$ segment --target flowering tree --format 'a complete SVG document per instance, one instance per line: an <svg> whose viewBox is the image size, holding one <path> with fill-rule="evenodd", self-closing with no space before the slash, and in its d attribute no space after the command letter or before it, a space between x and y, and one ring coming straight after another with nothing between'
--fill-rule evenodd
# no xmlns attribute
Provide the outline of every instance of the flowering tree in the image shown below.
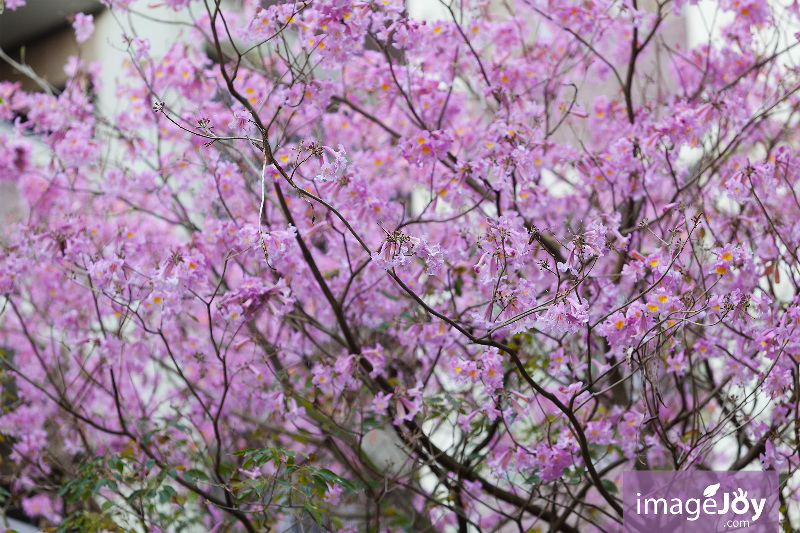
<svg viewBox="0 0 800 533"><path fill-rule="evenodd" d="M154 8L125 0L104 1L121 26L128 55L125 79L106 80L97 66L70 59L67 86L59 93L21 64L43 91L25 93L18 84L0 81L0 179L15 183L25 201L25 219L4 227L0 263L0 330L4 399L0 428L7 451L3 474L6 502L59 531L283 531L298 522L321 529L361 531L619 531L621 471L636 469L779 469L787 529L797 495L800 329L798 250L800 243L799 161L796 155L800 78L792 55L799 4L720 0L703 42L690 50L661 32L689 7L683 2L532 0L442 3L445 19L428 23L411 17L400 0L320 0L227 4L212 0L166 0L168 8L187 11L179 38L167 53L156 57L129 22ZM115 83L123 111L105 114L92 97L101 83ZM92 17L73 18L79 42L92 36ZM7 10L25 1L5 0Z"/></svg>

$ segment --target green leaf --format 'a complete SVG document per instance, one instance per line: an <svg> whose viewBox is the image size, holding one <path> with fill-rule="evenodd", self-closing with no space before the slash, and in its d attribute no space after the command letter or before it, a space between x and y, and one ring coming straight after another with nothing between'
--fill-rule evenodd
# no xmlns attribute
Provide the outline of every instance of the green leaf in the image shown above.
<svg viewBox="0 0 800 533"><path fill-rule="evenodd" d="M322 526L322 517L318 509L310 502L304 502L304 506L314 518L318 525Z"/></svg>
<svg viewBox="0 0 800 533"><path fill-rule="evenodd" d="M349 481L346 479L340 477L339 481L337 482L347 489L352 492L356 492L357 490L355 486Z"/></svg>
<svg viewBox="0 0 800 533"><path fill-rule="evenodd" d="M326 481L338 483L349 490L355 493L356 489L355 486L349 481L345 479L331 471L327 469L318 469L317 473L325 479Z"/></svg>
<svg viewBox="0 0 800 533"><path fill-rule="evenodd" d="M230 476L232 475L235 470L235 466L229 463L221 463L219 467L219 472L223 477Z"/></svg>
<svg viewBox="0 0 800 533"><path fill-rule="evenodd" d="M317 475L313 475L312 478L317 489L319 495L321 496L325 494L328 490L328 485L321 477Z"/></svg>
<svg viewBox="0 0 800 533"><path fill-rule="evenodd" d="M338 475L331 471L323 468L318 470L318 473L324 478L328 481L337 481L341 478Z"/></svg>
<svg viewBox="0 0 800 533"><path fill-rule="evenodd" d="M139 489L134 491L125 499L129 502L132 502L143 495L147 492L145 489Z"/></svg>
<svg viewBox="0 0 800 533"><path fill-rule="evenodd" d="M186 426L182 424L178 421L171 419L166 419L166 425L169 427L173 427L182 431L187 431L187 430Z"/></svg>
<svg viewBox="0 0 800 533"><path fill-rule="evenodd" d="M454 290L457 296L462 296L462 289L464 285L464 282L460 275L454 279Z"/></svg>
<svg viewBox="0 0 800 533"><path fill-rule="evenodd" d="M188 501L193 503L194 502L199 498L198 494L192 491L191 491L187 493L186 497Z"/></svg>
<svg viewBox="0 0 800 533"><path fill-rule="evenodd" d="M203 471L196 469L189 469L184 475L186 478L194 482L198 480L207 481L208 477Z"/></svg>
<svg viewBox="0 0 800 533"><path fill-rule="evenodd" d="M607 491L612 494L614 494L618 493L618 489L616 485L611 481L607 479L603 479L602 484Z"/></svg>
<svg viewBox="0 0 800 533"><path fill-rule="evenodd" d="M108 462L108 466L113 470L118 471L116 472L123 473L124 465L118 455L114 454L110 458Z"/></svg>
<svg viewBox="0 0 800 533"><path fill-rule="evenodd" d="M171 499L171 497L177 495L176 491L170 485L165 485L162 489L159 494L159 501L162 503L168 503Z"/></svg>
<svg viewBox="0 0 800 533"><path fill-rule="evenodd" d="M258 450L255 448L248 448L246 449L237 451L232 453L233 456L242 456L249 455L253 453Z"/></svg>

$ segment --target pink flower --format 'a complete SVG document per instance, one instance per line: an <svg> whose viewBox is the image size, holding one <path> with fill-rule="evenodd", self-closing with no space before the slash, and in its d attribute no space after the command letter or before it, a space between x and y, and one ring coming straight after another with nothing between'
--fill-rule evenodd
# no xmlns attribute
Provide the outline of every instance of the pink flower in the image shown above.
<svg viewBox="0 0 800 533"><path fill-rule="evenodd" d="M236 303L243 311L244 318L249 319L257 316L260 312L265 311L274 315L282 315L290 311L295 301L291 295L291 291L282 277L275 285L271 285L258 278L248 278L235 290L231 291L220 303L224 307Z"/></svg>
<svg viewBox="0 0 800 533"><path fill-rule="evenodd" d="M666 362L667 364L667 372L676 374L680 376L684 375L686 369L686 365L685 356L683 350L669 356L668 357Z"/></svg>
<svg viewBox="0 0 800 533"><path fill-rule="evenodd" d="M474 271L481 274L480 279L482 283L489 283L497 278L498 273L501 267L499 254L496 251L492 250L483 253L473 268Z"/></svg>
<svg viewBox="0 0 800 533"><path fill-rule="evenodd" d="M64 67L64 71L67 76L72 77L76 76L80 69L84 67L85 63L76 56L70 56L67 61L66 65Z"/></svg>
<svg viewBox="0 0 800 533"><path fill-rule="evenodd" d="M749 185L745 184L743 180L743 176L740 174L727 180L725 184L725 188L727 191L728 195L731 199L739 202L743 202L748 198L750 191Z"/></svg>
<svg viewBox="0 0 800 533"><path fill-rule="evenodd" d="M502 358L499 352L496 348L491 348L479 356L478 359L482 366L481 371L481 379L488 390L495 390L503 386L503 375Z"/></svg>
<svg viewBox="0 0 800 533"><path fill-rule="evenodd" d="M395 394L394 398L395 400L396 415L393 422L395 425L399 425L403 422L412 420L422 408L422 397L420 387L408 390L403 393Z"/></svg>
<svg viewBox="0 0 800 533"><path fill-rule="evenodd" d="M75 32L77 42L82 43L88 40L92 35L94 31L93 15L86 15L82 13L77 13L74 18L73 25Z"/></svg>
<svg viewBox="0 0 800 533"><path fill-rule="evenodd" d="M599 421L592 421L587 424L586 432L586 437L590 442L602 445L613 443L613 429L611 420L607 418Z"/></svg>
<svg viewBox="0 0 800 533"><path fill-rule="evenodd" d="M570 446L561 445L551 446L540 444L537 448L535 453L536 463L539 468L539 476L543 483L547 483L555 480L561 477L563 470L573 464L573 453Z"/></svg>
<svg viewBox="0 0 800 533"><path fill-rule="evenodd" d="M24 7L26 4L26 0L5 0L5 7L12 11L13 11L20 7Z"/></svg>
<svg viewBox="0 0 800 533"><path fill-rule="evenodd" d="M463 432L468 433L471 431L471 423L473 419L480 413L476 410L468 414L459 414L458 418L458 422L460 427Z"/></svg>
<svg viewBox="0 0 800 533"><path fill-rule="evenodd" d="M148 39L136 37L132 41L132 45L134 49L134 57L136 60L140 60L144 59L148 56L148 52L150 48L150 43Z"/></svg>
<svg viewBox="0 0 800 533"><path fill-rule="evenodd" d="M234 130L237 130L241 132L248 133L251 128L251 116L249 112L245 110L236 110L234 113L234 119L228 123L228 127Z"/></svg>
<svg viewBox="0 0 800 533"><path fill-rule="evenodd" d="M765 443L765 453L760 454L759 458L765 470L770 469L776 469L783 465L786 461L785 456L778 451L772 440L767 439Z"/></svg>
<svg viewBox="0 0 800 533"><path fill-rule="evenodd" d="M549 307L546 312L542 315L541 320L550 330L556 333L574 333L584 325L588 320L588 302L580 303L574 296L570 295L560 302Z"/></svg>
<svg viewBox="0 0 800 533"><path fill-rule="evenodd" d="M343 489L338 483L331 484L325 494L324 501L330 505L335 506L339 504L341 494Z"/></svg>
<svg viewBox="0 0 800 533"><path fill-rule="evenodd" d="M372 401L372 408L375 413L382 415L386 413L390 404L389 403L393 396L394 395L390 393L378 392L375 396Z"/></svg>
<svg viewBox="0 0 800 533"><path fill-rule="evenodd" d="M512 460L514 457L514 448L510 447L505 448L505 449L493 451L487 459L487 465L498 474L502 474L508 471Z"/></svg>
<svg viewBox="0 0 800 533"><path fill-rule="evenodd" d="M312 374L313 376L312 383L323 390L329 390L332 380L332 369L328 366L317 362L312 369Z"/></svg>
<svg viewBox="0 0 800 533"><path fill-rule="evenodd" d="M382 373L385 365L385 356L383 348L379 343L372 349L362 349L362 356L371 364L373 368L370 372L370 377L373 379Z"/></svg>
<svg viewBox="0 0 800 533"><path fill-rule="evenodd" d="M31 497L22 499L22 505L23 511L30 517L43 517L52 522L57 523L62 519L56 511L52 499L45 494L38 494Z"/></svg>
<svg viewBox="0 0 800 533"><path fill-rule="evenodd" d="M785 394L785 392L791 388L793 382L792 375L792 371L786 368L782 368L781 366L775 366L764 381L764 389L773 400Z"/></svg>
<svg viewBox="0 0 800 533"><path fill-rule="evenodd" d="M317 174L316 179L325 182L334 177L339 170L343 170L347 167L346 152L342 144L338 145L338 151L326 146L322 146L312 143L311 147L318 147L320 168L319 174Z"/></svg>
<svg viewBox="0 0 800 533"><path fill-rule="evenodd" d="M624 342L628 335L627 327L628 323L626 318L622 311L618 311L613 314L597 328L598 332L606 337L611 345Z"/></svg>
<svg viewBox="0 0 800 533"><path fill-rule="evenodd" d="M398 230L387 235L385 240L378 251L372 253L372 259L382 268L389 270L397 266L408 264L411 258L416 252L418 247L422 242L420 238L406 235L402 231Z"/></svg>

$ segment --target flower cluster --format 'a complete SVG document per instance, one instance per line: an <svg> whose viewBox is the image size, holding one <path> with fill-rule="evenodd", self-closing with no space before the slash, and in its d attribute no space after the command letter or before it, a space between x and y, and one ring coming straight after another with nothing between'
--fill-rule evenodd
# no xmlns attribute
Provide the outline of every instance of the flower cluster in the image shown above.
<svg viewBox="0 0 800 533"><path fill-rule="evenodd" d="M800 334L800 226L797 62L787 30L800 22L800 8L755 0L719 0L718 34L689 43L673 43L694 6L675 0L651 10L626 0L473 1L437 3L345 0L221 2L105 0L112 16L78 13L70 18L81 54L66 61L63 87L0 80L0 386L6 399L0 423L6 505L48 529L91 531L136 527L154 531L286 530L297 525L356 531L510 530L609 531L620 528L619 473L631 469L779 469L784 501L797 501ZM100 20L119 25L119 78L107 79L100 65L86 61ZM179 20L166 47L138 32L147 21ZM8 10L28 9L23 0L4 0ZM789 511L785 529L800 528Z"/></svg>

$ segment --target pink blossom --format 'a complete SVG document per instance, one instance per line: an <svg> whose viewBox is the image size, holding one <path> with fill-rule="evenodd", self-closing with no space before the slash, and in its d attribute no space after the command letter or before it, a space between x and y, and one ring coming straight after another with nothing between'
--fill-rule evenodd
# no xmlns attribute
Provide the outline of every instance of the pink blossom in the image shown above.
<svg viewBox="0 0 800 533"><path fill-rule="evenodd" d="M234 113L234 118L230 123L229 121L228 127L239 132L248 133L252 128L251 121L252 119L248 111L244 110L236 110Z"/></svg>
<svg viewBox="0 0 800 533"><path fill-rule="evenodd" d="M37 517L43 517L54 523L60 521L61 517L55 509L52 498L44 494L39 494L23 499L22 502L22 508L26 515L32 518Z"/></svg>
<svg viewBox="0 0 800 533"><path fill-rule="evenodd" d="M26 0L5 0L5 7L12 11L16 11L15 10L20 7L24 7L26 4Z"/></svg>
<svg viewBox="0 0 800 533"><path fill-rule="evenodd" d="M134 49L134 58L137 60L142 60L147 58L148 52L150 48L150 44L149 40L145 38L134 37L131 42Z"/></svg>
<svg viewBox="0 0 800 533"><path fill-rule="evenodd" d="M325 494L324 501L328 504L334 506L339 504L340 499L343 488L337 483L333 483L332 485L329 485L329 487Z"/></svg>
<svg viewBox="0 0 800 533"><path fill-rule="evenodd" d="M387 394L380 391L375 397L372 402L372 407L376 414L385 414L390 405L390 401L393 395L394 394Z"/></svg>
<svg viewBox="0 0 800 533"><path fill-rule="evenodd" d="M73 25L77 42L82 43L88 40L94 32L93 14L87 15L83 13L77 13L74 18Z"/></svg>
<svg viewBox="0 0 800 533"><path fill-rule="evenodd" d="M785 456L779 452L774 444L771 440L767 439L765 443L765 452L759 455L759 458L763 465L764 469L776 469L783 465L786 461Z"/></svg>

